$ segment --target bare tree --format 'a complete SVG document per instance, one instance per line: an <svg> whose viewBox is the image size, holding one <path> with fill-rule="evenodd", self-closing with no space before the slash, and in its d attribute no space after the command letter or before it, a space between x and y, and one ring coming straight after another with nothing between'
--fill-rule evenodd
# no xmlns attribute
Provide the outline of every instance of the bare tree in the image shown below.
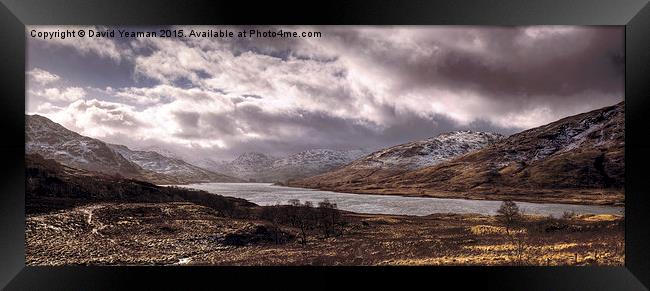
<svg viewBox="0 0 650 291"><path fill-rule="evenodd" d="M317 224L321 229L325 237L329 237L330 234L336 234L336 227L340 220L340 213L337 209L337 204L330 202L327 198L323 201L318 203L318 213L319 217Z"/></svg>
<svg viewBox="0 0 650 291"><path fill-rule="evenodd" d="M300 230L301 242L304 246L306 244L307 240L308 231L313 227L312 210L313 205L310 201L306 201L305 203L297 208L297 223Z"/></svg>
<svg viewBox="0 0 650 291"><path fill-rule="evenodd" d="M513 241L515 257L516 257L516 261L518 265L523 265L525 262L524 258L526 254L527 249L528 249L526 241L527 241L527 237L526 234L519 233L515 233L511 235Z"/></svg>
<svg viewBox="0 0 650 291"><path fill-rule="evenodd" d="M502 202L501 206L497 211L497 220L506 227L506 231L514 246L514 253L517 265L523 265L525 261L524 259L528 248L526 243L527 239L527 233L510 233L510 230L521 222L523 215L523 211L521 211L516 203L512 201L507 200Z"/></svg>
<svg viewBox="0 0 650 291"><path fill-rule="evenodd" d="M280 220L282 219L281 209L282 209L280 205L276 203L274 206L270 206L264 207L261 214L262 218L266 220L271 222L271 231L274 238L275 244L280 244L281 238Z"/></svg>
<svg viewBox="0 0 650 291"><path fill-rule="evenodd" d="M507 233L510 234L510 229L517 224L521 220L521 216L519 208L515 202L508 200L503 201L500 207L497 211L497 220L503 224L506 228Z"/></svg>

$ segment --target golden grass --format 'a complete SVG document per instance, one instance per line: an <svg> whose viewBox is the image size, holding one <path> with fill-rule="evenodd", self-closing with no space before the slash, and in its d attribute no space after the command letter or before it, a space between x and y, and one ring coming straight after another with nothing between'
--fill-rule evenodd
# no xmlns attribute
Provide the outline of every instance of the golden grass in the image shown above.
<svg viewBox="0 0 650 291"><path fill-rule="evenodd" d="M599 214L597 215L580 215L579 218L583 220L592 222L605 221L615 221L621 218L622 217L617 215L603 214Z"/></svg>
<svg viewBox="0 0 650 291"><path fill-rule="evenodd" d="M509 234L506 228L502 226L480 225L476 225L468 228L470 233L477 235L494 235L492 234L504 235ZM524 229L511 229L509 232L511 234L526 234L528 230Z"/></svg>
<svg viewBox="0 0 650 291"><path fill-rule="evenodd" d="M559 243L559 244L536 246L525 244L524 247L528 250L532 250L544 252L561 251L579 246L577 243ZM513 251L517 249L517 246L514 244L499 244L497 245L483 245L463 246L464 248L472 250L485 251L494 251L498 252L507 251Z"/></svg>
<svg viewBox="0 0 650 291"><path fill-rule="evenodd" d="M363 221L370 222L385 224L395 224L400 222L400 220L395 218L387 217L374 217L372 218L363 219L365 220Z"/></svg>
<svg viewBox="0 0 650 291"><path fill-rule="evenodd" d="M451 256L447 256L423 258L414 258L392 259L381 262L379 265L396 265L400 266L419 265L532 265L540 266L547 265L590 265L594 264L617 265L622 265L624 262L624 257L618 254L606 251L594 252L589 252L586 254L577 254L569 249L583 246L575 243L568 243L566 244L560 244L537 246L525 245L521 254L521 259L520 261L516 246L511 244L473 246L467 246L466 249L469 249L480 252Z"/></svg>

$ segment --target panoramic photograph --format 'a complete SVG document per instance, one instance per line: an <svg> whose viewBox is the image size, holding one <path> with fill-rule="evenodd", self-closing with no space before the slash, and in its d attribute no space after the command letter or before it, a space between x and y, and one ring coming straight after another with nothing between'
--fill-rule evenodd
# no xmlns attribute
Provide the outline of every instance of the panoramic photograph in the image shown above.
<svg viewBox="0 0 650 291"><path fill-rule="evenodd" d="M625 256L625 154L624 26L159 26L26 26L25 111L25 256L27 266L80 265L249 266L490 265L525 266L624 266Z"/></svg>

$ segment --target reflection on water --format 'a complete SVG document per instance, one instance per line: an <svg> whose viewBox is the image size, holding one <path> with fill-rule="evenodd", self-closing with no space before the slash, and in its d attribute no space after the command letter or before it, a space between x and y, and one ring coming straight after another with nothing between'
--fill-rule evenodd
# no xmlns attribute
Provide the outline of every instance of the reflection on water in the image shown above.
<svg viewBox="0 0 650 291"><path fill-rule="evenodd" d="M180 187L194 188L221 195L242 198L259 205L287 204L290 199L298 199L302 201L311 201L315 204L327 198L337 204L339 209L360 213L410 215L422 216L437 213L473 213L495 215L502 201L452 199L412 197L341 193L308 189L279 186L265 183L203 183L199 184L181 185ZM623 214L624 207L559 204L550 204L517 202L521 210L527 214L560 216L565 212L573 212L577 214Z"/></svg>

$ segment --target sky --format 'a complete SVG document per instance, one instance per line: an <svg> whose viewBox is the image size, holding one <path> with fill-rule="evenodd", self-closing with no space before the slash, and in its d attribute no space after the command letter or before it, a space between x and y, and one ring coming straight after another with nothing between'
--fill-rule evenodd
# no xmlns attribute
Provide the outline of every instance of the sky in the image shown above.
<svg viewBox="0 0 650 291"><path fill-rule="evenodd" d="M156 147L182 155L217 160L229 160L244 152L259 152L279 156L315 148L375 150L456 130L492 131L507 135L549 123L564 117L618 103L624 99L624 27L584 26L479 27L467 26L358 26L272 27L278 29L321 32L321 37L305 38L88 38L43 39L29 37L30 30L49 31L76 29L111 30L106 27L61 27L29 26L27 30L26 113L43 115L77 133L137 149ZM200 31L226 29L233 31L249 30L253 27L185 27L169 28ZM127 30L157 30L157 27L128 27Z"/></svg>

